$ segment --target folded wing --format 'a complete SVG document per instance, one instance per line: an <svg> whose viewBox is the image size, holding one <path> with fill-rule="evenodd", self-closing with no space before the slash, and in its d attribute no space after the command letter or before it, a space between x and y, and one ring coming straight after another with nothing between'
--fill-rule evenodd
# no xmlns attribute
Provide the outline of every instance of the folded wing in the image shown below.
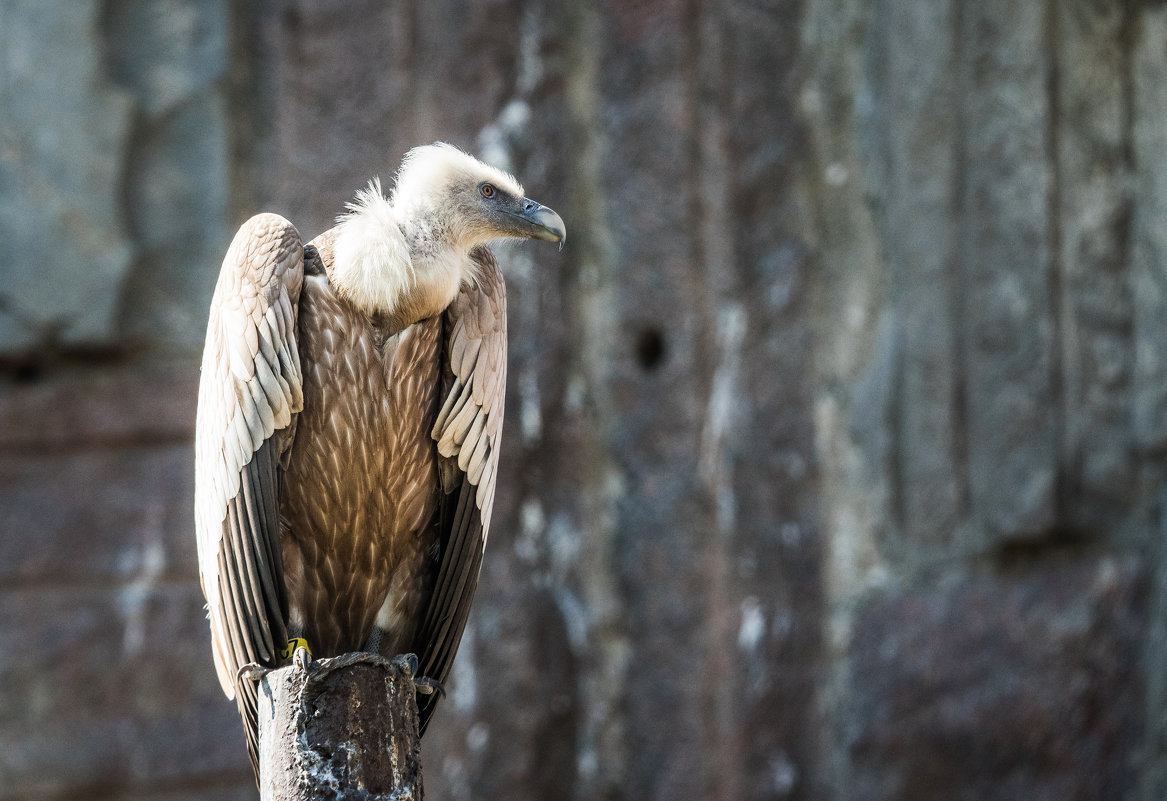
<svg viewBox="0 0 1167 801"><path fill-rule="evenodd" d="M440 470L443 493L438 573L432 598L418 632L416 648L421 675L443 682L447 679L462 636L477 583L492 513L505 392L507 343L505 287L495 258L483 247L470 253L478 268L478 282L464 286L445 314L445 353L443 403L432 431L440 456ZM436 703L437 695L420 698L421 727L423 732Z"/></svg>
<svg viewBox="0 0 1167 801"><path fill-rule="evenodd" d="M236 697L236 675L240 667L251 662L273 664L287 640L285 621L287 610L279 542L279 488L282 457L286 454L303 401L300 362L296 344L296 311L303 280L304 250L300 235L290 223L273 213L255 216L240 228L225 257L212 302L202 366L196 429L195 517L201 583L207 602L215 664L222 688L229 698ZM243 681L238 702L248 728L249 749L255 758L255 686Z"/></svg>

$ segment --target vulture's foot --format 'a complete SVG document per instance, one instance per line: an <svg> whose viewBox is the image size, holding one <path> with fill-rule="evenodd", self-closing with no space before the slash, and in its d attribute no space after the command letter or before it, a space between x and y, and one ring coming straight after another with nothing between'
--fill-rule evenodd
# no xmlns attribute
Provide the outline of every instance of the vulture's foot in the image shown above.
<svg viewBox="0 0 1167 801"><path fill-rule="evenodd" d="M313 658L310 651L306 647L300 646L293 651L292 662L300 671L308 672L313 662Z"/></svg>
<svg viewBox="0 0 1167 801"><path fill-rule="evenodd" d="M444 697L445 693L444 686L439 682L430 678L416 675L420 666L416 654L408 654L400 654L393 659L393 663L408 676L413 679L417 693L424 695L431 695L437 692Z"/></svg>
<svg viewBox="0 0 1167 801"><path fill-rule="evenodd" d="M423 695L432 695L436 692L441 697L445 697L446 693L444 685L436 680L426 677L416 677L414 681L416 692Z"/></svg>
<svg viewBox="0 0 1167 801"><path fill-rule="evenodd" d="M396 666L404 673L411 678L415 678L419 667L419 661L417 656L411 652L404 654L400 654L393 658L392 662Z"/></svg>
<svg viewBox="0 0 1167 801"><path fill-rule="evenodd" d="M238 694L241 690L242 685L244 681L258 682L275 669L257 662L253 662L244 665L237 671L236 678L236 693Z"/></svg>

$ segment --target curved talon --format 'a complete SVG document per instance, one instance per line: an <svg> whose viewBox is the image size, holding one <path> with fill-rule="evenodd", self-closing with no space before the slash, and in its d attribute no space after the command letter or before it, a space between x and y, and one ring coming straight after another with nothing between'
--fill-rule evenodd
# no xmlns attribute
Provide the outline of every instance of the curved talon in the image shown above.
<svg viewBox="0 0 1167 801"><path fill-rule="evenodd" d="M392 661L394 665L400 669L411 678L416 677L419 666L418 658L415 654L411 653L397 655Z"/></svg>
<svg viewBox="0 0 1167 801"><path fill-rule="evenodd" d="M301 646L296 648L293 654L292 661L296 668L305 672L308 672L312 664L313 660L311 653L305 647Z"/></svg>
<svg viewBox="0 0 1167 801"><path fill-rule="evenodd" d="M416 692L423 695L432 695L436 692L441 697L446 697L446 691L442 683L427 677L416 677L414 681Z"/></svg>
<svg viewBox="0 0 1167 801"><path fill-rule="evenodd" d="M236 685L245 679L257 682L270 673L273 669L257 662L253 662L244 665L238 669L236 676Z"/></svg>
<svg viewBox="0 0 1167 801"><path fill-rule="evenodd" d="M418 657L412 653L396 655L392 661L393 665L414 681L416 692L423 695L432 695L437 691L443 698L446 694L444 686L436 680L422 676L418 676L419 664Z"/></svg>

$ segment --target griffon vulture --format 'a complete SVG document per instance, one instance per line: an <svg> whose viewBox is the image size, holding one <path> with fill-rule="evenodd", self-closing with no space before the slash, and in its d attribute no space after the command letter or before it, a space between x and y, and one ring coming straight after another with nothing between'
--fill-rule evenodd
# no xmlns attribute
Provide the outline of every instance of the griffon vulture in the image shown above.
<svg viewBox="0 0 1167 801"><path fill-rule="evenodd" d="M415 148L406 155L388 200L376 180L358 194L336 226L305 246L295 226L276 214L259 214L242 225L226 254L211 305L198 399L195 514L201 583L207 601L215 665L224 693L238 701L254 766L256 758L256 687L236 674L247 663L277 666L290 638L303 638L315 658L362 650L384 654L417 653L420 674L443 683L449 674L478 578L494 497L506 369L505 289L498 264L484 243L497 238L531 238L564 243L565 223L554 211L527 198L517 180L444 143ZM422 729L432 713L436 695L420 699Z"/></svg>

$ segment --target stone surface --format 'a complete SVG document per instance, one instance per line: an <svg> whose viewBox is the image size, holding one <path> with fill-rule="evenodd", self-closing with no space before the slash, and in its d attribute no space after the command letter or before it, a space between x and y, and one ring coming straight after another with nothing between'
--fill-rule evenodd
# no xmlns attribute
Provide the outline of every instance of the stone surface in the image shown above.
<svg viewBox="0 0 1167 801"><path fill-rule="evenodd" d="M0 355L63 343L110 343L116 338L116 314L120 288L133 254L116 195L132 113L131 100L102 74L102 44L98 32L102 4L96 0L52 4L22 0L5 4L0 13L0 103L6 109L0 120L0 237L5 243L5 287L0 296ZM45 47L66 41L73 45L46 59Z"/></svg>
<svg viewBox="0 0 1167 801"><path fill-rule="evenodd" d="M1071 515L1096 526L1134 498L1136 470L1129 427L1135 364L1134 305L1130 257L1133 207L1131 187L1134 168L1126 122L1133 110L1124 88L1128 81L1121 52L1125 27L1131 23L1119 4L1067 3L1068 13L1058 16L1057 66L1060 71L1058 105L1067 120L1058 141L1057 169L1062 268L1058 302L1062 304L1063 374L1063 457L1070 468L1063 478L1065 501Z"/></svg>
<svg viewBox="0 0 1167 801"><path fill-rule="evenodd" d="M156 117L179 107L190 97L215 86L227 68L227 3L221 0L113 0L107 3L103 18L103 33L113 45L108 56L107 69L115 81L136 95L141 112L150 117Z"/></svg>
<svg viewBox="0 0 1167 801"><path fill-rule="evenodd" d="M191 445L196 369L190 364L127 365L68 377L55 373L31 384L6 386L0 394L0 616L0 634L11 646L0 653L0 737L0 799L48 795L97 798L190 796L230 798L253 792L234 707L222 697L209 657L209 638L197 576L192 520L193 470Z"/></svg>
<svg viewBox="0 0 1167 801"><path fill-rule="evenodd" d="M871 189L880 199L876 221L886 257L892 304L889 314L895 329L898 382L894 423L898 527L911 546L942 547L953 544L942 539L960 536L959 522L968 498L964 448L960 434L961 337L957 300L961 290L957 265L960 228L953 195L960 121L956 39L934 34L953 25L960 2L937 2L927 10L902 3L890 4L888 15L875 15L870 21L865 44L874 68L859 79L871 82L872 103L868 115L858 121L879 151L877 157L867 159ZM832 162L837 171L846 169L841 162Z"/></svg>
<svg viewBox="0 0 1167 801"><path fill-rule="evenodd" d="M107 5L103 28L112 79L133 97L137 111L131 135L135 154L127 162L117 191L123 201L123 212L136 248L134 260L122 289L118 323L120 335L128 344L197 352L204 337L208 300L213 290L225 246L232 234L227 217L230 193L228 98L225 83L228 71L228 3L224 0L115 0Z"/></svg>
<svg viewBox="0 0 1167 801"><path fill-rule="evenodd" d="M233 773L247 768L234 708L223 699L209 662L209 636L202 612L202 599L196 582L167 580L142 571L133 581L115 587L99 584L3 589L0 594L6 641L22 645L0 653L0 700L6 713L0 726L0 798L17 798L54 793L81 795L107 786L123 788Z"/></svg>
<svg viewBox="0 0 1167 801"><path fill-rule="evenodd" d="M1139 637L1144 625L1142 580L1135 562L1085 554L1048 559L1043 565L1010 568L992 576L958 579L943 585L891 595L868 604L858 615L849 671L853 696L847 718L847 734L852 766L847 797L857 799L1063 799L1106 799L1130 797L1135 777L1131 767L1139 739Z"/></svg>
<svg viewBox="0 0 1167 801"><path fill-rule="evenodd" d="M137 256L124 288L120 322L122 336L130 342L197 353L205 336L208 300L213 291L225 247L233 233L227 226L228 181L226 108L220 93L205 91L185 98L183 104L159 117L141 119L136 133L137 157L128 168L125 192L128 198L127 216L138 247Z"/></svg>
<svg viewBox="0 0 1167 801"><path fill-rule="evenodd" d="M2 11L0 82L5 113L0 120L0 234L6 242L5 292L0 293L0 358L28 359L61 350L150 346L192 351L201 343L207 304L226 239L229 192L226 92L222 81L227 68L227 3L188 0L100 2L84 0L73 3L8 2ZM44 58L44 49L58 42L74 42L67 52Z"/></svg>
<svg viewBox="0 0 1167 801"><path fill-rule="evenodd" d="M126 367L68 381L55 377L28 387L0 390L0 508L5 509L3 534L0 538L0 586L33 582L130 580L146 571L155 576L191 579L197 572L191 513L193 490L193 456L189 442L193 428L196 370L190 364L141 368Z"/></svg>
<svg viewBox="0 0 1167 801"><path fill-rule="evenodd" d="M70 375L49 373L32 383L0 386L0 452L35 452L42 455L46 451L166 442L187 442L193 435L197 402L198 364L190 360L172 363L108 365L101 369Z"/></svg>
<svg viewBox="0 0 1167 801"><path fill-rule="evenodd" d="M1049 241L1051 231L1047 197L1055 180L1048 162L1047 142L1055 111L1044 91L1049 83L1047 59L1043 49L1047 13L1039 5L996 2L963 6L956 22L955 39L959 44L962 131L954 162L965 166L950 185L957 193L953 213L960 220L955 301L959 305L957 330L962 373L964 418L955 428L967 446L968 500L973 520L991 542L1045 537L1059 522L1056 504L1058 429L1059 415L1049 413L1055 402L1055 301L1049 290L1055 265Z"/></svg>
<svg viewBox="0 0 1167 801"><path fill-rule="evenodd" d="M0 539L0 584L45 581L95 581L130 580L146 571L158 576L189 579L197 573L191 505L193 493L193 461L189 445L182 444L161 448L133 448L111 452L90 452L34 458L26 456L0 456L0 507L6 509L5 536Z"/></svg>
<svg viewBox="0 0 1167 801"><path fill-rule="evenodd" d="M1134 225L1131 287L1134 310L1135 361L1132 380L1135 442L1140 449L1161 454L1167 447L1167 360L1159 344L1167 334L1167 283L1162 265L1167 263L1167 231L1159 223L1167 209L1167 163L1158 157L1167 147L1167 131L1154 123L1167 111L1167 89L1160 81L1163 57L1167 56L1167 9L1145 9L1133 53L1133 72L1132 147L1138 170L1134 188Z"/></svg>

